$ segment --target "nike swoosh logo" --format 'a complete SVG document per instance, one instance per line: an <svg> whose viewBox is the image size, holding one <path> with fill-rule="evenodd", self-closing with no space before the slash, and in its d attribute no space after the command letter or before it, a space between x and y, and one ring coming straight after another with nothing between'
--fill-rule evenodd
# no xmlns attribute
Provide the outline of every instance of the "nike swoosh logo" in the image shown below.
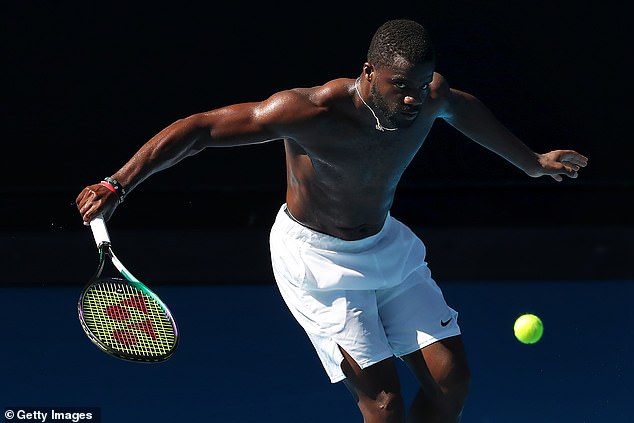
<svg viewBox="0 0 634 423"><path fill-rule="evenodd" d="M453 318L451 318L446 321L442 321L442 319L440 322L441 326L445 327L446 326L451 322Z"/></svg>

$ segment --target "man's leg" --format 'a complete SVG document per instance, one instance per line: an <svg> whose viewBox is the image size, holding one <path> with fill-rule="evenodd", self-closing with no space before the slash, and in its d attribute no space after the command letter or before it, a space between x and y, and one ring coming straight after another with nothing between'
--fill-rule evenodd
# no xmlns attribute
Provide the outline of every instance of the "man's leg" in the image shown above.
<svg viewBox="0 0 634 423"><path fill-rule="evenodd" d="M407 422L412 423L459 423L464 402L467 396L470 380L470 373L463 344L460 336L454 336L434 343L420 350L402 357L419 382L421 387L412 405Z"/></svg>
<svg viewBox="0 0 634 423"><path fill-rule="evenodd" d="M340 348L344 357L341 367L346 377L344 382L357 402L366 423L405 423L404 405L400 390L399 378L392 358L387 359L363 369L352 359L346 351Z"/></svg>

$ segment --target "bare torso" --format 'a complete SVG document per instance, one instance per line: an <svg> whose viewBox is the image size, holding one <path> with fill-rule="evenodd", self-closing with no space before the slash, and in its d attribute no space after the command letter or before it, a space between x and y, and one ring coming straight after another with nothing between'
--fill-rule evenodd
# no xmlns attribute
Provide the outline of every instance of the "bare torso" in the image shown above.
<svg viewBox="0 0 634 423"><path fill-rule="evenodd" d="M360 239L377 233L381 228L392 205L397 185L404 171L418 151L431 128L436 115L434 95L428 98L415 122L409 128L401 128L396 131L377 131L373 117L364 105L357 106L359 99L354 90L354 80L339 79L317 88L302 90L300 94L309 96L311 102L316 104L320 110L312 118L313 122L305 132L300 129L295 137L285 139L287 170L287 190L286 199L290 213L300 222L311 228L345 240ZM313 119L320 120L316 126Z"/></svg>

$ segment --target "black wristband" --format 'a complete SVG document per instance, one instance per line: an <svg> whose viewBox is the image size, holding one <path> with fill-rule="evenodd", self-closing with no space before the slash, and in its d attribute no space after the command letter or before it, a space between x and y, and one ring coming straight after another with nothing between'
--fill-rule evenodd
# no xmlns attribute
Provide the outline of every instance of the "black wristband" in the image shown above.
<svg viewBox="0 0 634 423"><path fill-rule="evenodd" d="M119 204L123 202L126 195L126 189L115 179L111 177L105 177L101 180L109 184L114 188L119 200Z"/></svg>

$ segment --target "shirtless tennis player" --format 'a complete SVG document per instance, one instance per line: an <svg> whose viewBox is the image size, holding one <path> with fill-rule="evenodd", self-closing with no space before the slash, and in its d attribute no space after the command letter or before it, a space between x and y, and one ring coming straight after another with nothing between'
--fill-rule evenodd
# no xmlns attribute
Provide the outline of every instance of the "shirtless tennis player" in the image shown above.
<svg viewBox="0 0 634 423"><path fill-rule="evenodd" d="M407 413L407 422L458 422L469 387L470 375L457 321L457 312L447 305L426 264L424 243L390 213L398 181L425 139L436 119L443 119L466 136L508 161L532 178L547 175L560 182L564 176L576 179L579 169L586 166L587 158L573 150L555 150L541 155L534 152L510 132L473 96L453 88L435 69L434 51L426 29L412 20L390 20L376 31L358 79L338 78L320 86L281 91L260 102L237 104L198 114L174 122L144 144L122 168L102 182L85 187L77 197L77 205L85 224L101 212L108 219L125 195L151 175L209 147L227 147L276 141L285 143L288 189L270 234L271 258L276 282L289 309L308 334L331 382L344 381L354 396L366 422L406 422L406 414L393 357L403 359L420 383L420 390Z"/></svg>

